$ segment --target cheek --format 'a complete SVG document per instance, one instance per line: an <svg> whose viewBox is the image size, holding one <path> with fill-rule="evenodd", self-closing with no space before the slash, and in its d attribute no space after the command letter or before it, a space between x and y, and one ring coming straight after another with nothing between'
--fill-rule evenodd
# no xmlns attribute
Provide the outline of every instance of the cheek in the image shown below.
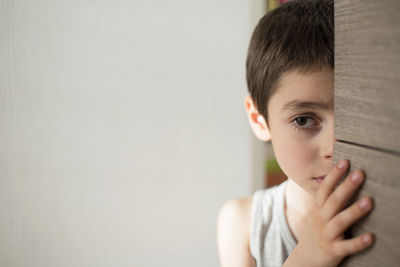
<svg viewBox="0 0 400 267"><path fill-rule="evenodd" d="M272 142L273 144L275 155L280 166L284 172L287 176L293 179L297 177L309 174L309 169L311 168L314 155L314 150L312 145L304 139L285 136L281 136L278 142Z"/></svg>

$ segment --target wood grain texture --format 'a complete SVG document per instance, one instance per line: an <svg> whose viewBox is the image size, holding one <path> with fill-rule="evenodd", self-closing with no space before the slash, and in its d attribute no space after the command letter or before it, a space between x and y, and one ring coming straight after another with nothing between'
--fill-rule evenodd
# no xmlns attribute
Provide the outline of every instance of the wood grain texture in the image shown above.
<svg viewBox="0 0 400 267"><path fill-rule="evenodd" d="M373 0L337 0L335 5L335 135L337 139L392 151L400 151L400 15L400 1L394 0L377 1Z"/></svg>
<svg viewBox="0 0 400 267"><path fill-rule="evenodd" d="M399 245L400 239L399 231L400 211L399 207L400 201L400 172L399 168L400 164L400 156L385 153L361 147L339 142L336 142L334 146L334 157L336 162L342 158L346 158L350 160L352 170L360 168L366 173L366 180L357 197L370 196L373 198L374 208L371 213L356 224L350 229L350 233L354 236L367 232L372 232L375 237L375 245L370 249L348 258L341 264L344 266L358 266L362 267L371 266L396 266L400 261Z"/></svg>

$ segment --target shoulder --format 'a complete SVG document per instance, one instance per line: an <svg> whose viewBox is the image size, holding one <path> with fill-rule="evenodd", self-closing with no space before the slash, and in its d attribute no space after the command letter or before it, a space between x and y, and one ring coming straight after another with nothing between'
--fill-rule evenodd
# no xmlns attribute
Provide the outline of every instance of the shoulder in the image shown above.
<svg viewBox="0 0 400 267"><path fill-rule="evenodd" d="M230 219L233 218L237 219L237 221L241 222L245 222L249 220L250 218L251 208L253 196L247 196L249 197L235 199L227 201L221 207L218 214L218 221L226 219Z"/></svg>
<svg viewBox="0 0 400 267"><path fill-rule="evenodd" d="M225 202L220 208L217 219L217 238L218 248L221 264L221 266L256 266L250 252L250 225L253 196L236 199Z"/></svg>
<svg viewBox="0 0 400 267"><path fill-rule="evenodd" d="M239 231L243 238L245 237L249 238L250 228L250 220L252 204L253 196L248 197L230 200L224 203L221 207L218 213L217 222L217 230L222 233L225 231L235 230L235 232Z"/></svg>

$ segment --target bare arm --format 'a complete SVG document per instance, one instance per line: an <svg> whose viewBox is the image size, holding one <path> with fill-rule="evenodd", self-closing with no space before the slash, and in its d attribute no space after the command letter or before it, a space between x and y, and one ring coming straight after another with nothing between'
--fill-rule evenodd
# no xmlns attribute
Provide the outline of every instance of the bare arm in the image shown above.
<svg viewBox="0 0 400 267"><path fill-rule="evenodd" d="M217 243L221 267L256 267L256 264L250 252L250 217L252 197L247 198L232 200L225 203L220 209L217 220Z"/></svg>

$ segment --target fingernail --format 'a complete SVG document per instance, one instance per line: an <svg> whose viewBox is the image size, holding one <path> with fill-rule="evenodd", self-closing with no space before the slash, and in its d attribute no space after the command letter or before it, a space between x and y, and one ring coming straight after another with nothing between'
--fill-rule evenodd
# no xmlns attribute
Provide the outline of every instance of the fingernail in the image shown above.
<svg viewBox="0 0 400 267"><path fill-rule="evenodd" d="M372 240L371 236L369 235L365 235L362 239L365 244L370 244Z"/></svg>
<svg viewBox="0 0 400 267"><path fill-rule="evenodd" d="M364 210L368 210L370 208L370 204L368 200L364 198L365 199L362 199L359 203L359 207Z"/></svg>
<svg viewBox="0 0 400 267"><path fill-rule="evenodd" d="M340 160L338 164L337 163L338 168L342 169L343 168L346 166L347 162L346 160Z"/></svg>
<svg viewBox="0 0 400 267"><path fill-rule="evenodd" d="M356 171L357 172L353 172L351 176L351 178L353 182L357 182L361 181L361 175L360 173Z"/></svg>

